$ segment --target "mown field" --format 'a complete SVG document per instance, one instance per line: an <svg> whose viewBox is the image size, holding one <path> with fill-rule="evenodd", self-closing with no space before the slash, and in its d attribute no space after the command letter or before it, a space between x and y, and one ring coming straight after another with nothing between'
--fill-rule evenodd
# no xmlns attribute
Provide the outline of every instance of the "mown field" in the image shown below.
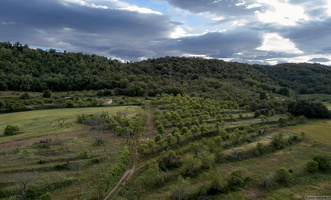
<svg viewBox="0 0 331 200"><path fill-rule="evenodd" d="M126 138L118 136L114 131L104 128L100 128L99 124L89 125L91 124L77 123L77 116L84 114L88 116L92 114L96 116L105 116L108 118L125 114L126 119L130 120L138 113L142 111L141 107L129 106L115 107L77 108L44 110L10 113L0 115L0 128L1 132L0 143L0 198L5 197L9 199L23 198L30 199L92 199L100 196L104 196L121 175L123 171L127 168L130 157L129 149L130 147ZM3 131L8 124L20 127L20 133L12 136L4 136Z"/></svg>

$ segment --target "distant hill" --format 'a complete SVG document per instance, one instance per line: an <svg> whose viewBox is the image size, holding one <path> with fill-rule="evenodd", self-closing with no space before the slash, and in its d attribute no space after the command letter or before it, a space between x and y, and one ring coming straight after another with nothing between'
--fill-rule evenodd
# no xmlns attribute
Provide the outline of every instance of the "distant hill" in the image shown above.
<svg viewBox="0 0 331 200"><path fill-rule="evenodd" d="M289 89L302 94L311 94L316 93L331 94L331 68L317 64L284 64L272 66L254 65L211 59L176 57L167 57L136 62L123 63L100 56L66 52L62 53L52 50L31 49L26 45L18 43L13 44L5 42L0 44L0 90L43 91L47 89L54 91L85 90L114 89L116 94L132 96L154 96L161 93L187 93L207 97L220 97L224 99L240 99L244 96L253 96L262 90L287 95Z"/></svg>

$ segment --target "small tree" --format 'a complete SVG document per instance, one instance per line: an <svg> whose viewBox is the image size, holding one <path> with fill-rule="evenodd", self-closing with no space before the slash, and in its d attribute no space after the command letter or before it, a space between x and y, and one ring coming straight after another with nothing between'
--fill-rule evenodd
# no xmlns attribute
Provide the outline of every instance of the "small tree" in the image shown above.
<svg viewBox="0 0 331 200"><path fill-rule="evenodd" d="M43 92L43 97L46 98L51 98L52 94L52 91L48 89Z"/></svg>
<svg viewBox="0 0 331 200"><path fill-rule="evenodd" d="M306 165L306 170L311 173L313 173L319 170L319 166L317 162L312 160L310 161L308 161Z"/></svg>
<svg viewBox="0 0 331 200"><path fill-rule="evenodd" d="M20 96L20 100L21 99L25 100L30 98L29 94L28 93L24 93L24 94Z"/></svg>
<svg viewBox="0 0 331 200"><path fill-rule="evenodd" d="M314 161L318 163L318 169L322 171L326 171L330 169L331 169L331 159L329 155L325 154L314 154L312 155L313 161Z"/></svg>
<svg viewBox="0 0 331 200"><path fill-rule="evenodd" d="M277 170L275 175L274 176L274 180L279 183L282 184L283 184L287 185L289 182L291 178L291 174L288 169L284 168L281 168Z"/></svg>
<svg viewBox="0 0 331 200"><path fill-rule="evenodd" d="M18 126L8 125L7 125L4 132L4 135L8 136L10 135L14 135L19 133L19 129Z"/></svg>

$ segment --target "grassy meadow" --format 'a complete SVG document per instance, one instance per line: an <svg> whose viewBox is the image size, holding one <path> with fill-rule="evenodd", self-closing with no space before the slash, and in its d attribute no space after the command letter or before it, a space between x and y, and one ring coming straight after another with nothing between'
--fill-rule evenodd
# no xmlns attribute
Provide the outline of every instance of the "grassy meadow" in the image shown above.
<svg viewBox="0 0 331 200"><path fill-rule="evenodd" d="M6 113L0 115L0 143L3 143L15 140L27 138L44 136L60 134L64 132L74 131L78 131L87 127L80 124L75 123L76 119L79 114L101 114L102 112L106 112L113 115L121 111L126 111L130 113L135 113L141 109L139 107L129 106L121 106L119 107L103 107L81 108L73 108L57 109L43 110L31 111L15 113ZM21 134L16 135L8 137L4 137L3 133L4 130L7 125L14 125L20 127Z"/></svg>
<svg viewBox="0 0 331 200"><path fill-rule="evenodd" d="M311 120L305 124L303 124L295 126L291 126L284 128L284 131L292 132L298 134L305 133L307 137L311 138L311 139L324 144L331 145L331 120Z"/></svg>
<svg viewBox="0 0 331 200"><path fill-rule="evenodd" d="M104 195L116 182L121 175L126 166L123 162L123 152L126 152L129 147L124 137L119 137L110 130L103 130L86 125L77 123L77 116L81 114L95 114L108 113L109 116L115 115L119 112L125 112L129 118L142 111L141 107L129 106L114 107L76 108L43 110L0 114L0 128L1 132L0 143L0 192L8 196L19 198L23 191L23 185L27 182L27 189L24 193L31 192L45 192L38 196L42 199L49 196L53 199L91 199ZM13 136L4 136L3 131L7 124L16 125L20 128L20 133ZM101 138L102 142L99 146L96 141L97 138ZM50 139L52 140L44 144L39 141ZM125 159L129 158L127 154Z"/></svg>

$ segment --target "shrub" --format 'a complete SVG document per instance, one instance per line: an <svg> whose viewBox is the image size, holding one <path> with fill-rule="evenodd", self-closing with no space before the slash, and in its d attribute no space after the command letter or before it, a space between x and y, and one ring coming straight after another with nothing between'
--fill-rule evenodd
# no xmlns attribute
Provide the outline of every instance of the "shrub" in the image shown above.
<svg viewBox="0 0 331 200"><path fill-rule="evenodd" d="M65 101L65 105L67 108L71 108L74 107L74 102L73 101L68 99L68 100Z"/></svg>
<svg viewBox="0 0 331 200"><path fill-rule="evenodd" d="M306 165L306 170L311 173L313 173L319 170L319 166L317 162L312 160L310 161L308 161Z"/></svg>
<svg viewBox="0 0 331 200"><path fill-rule="evenodd" d="M48 192L44 193L40 198L42 200L51 200L51 198L52 198L50 193Z"/></svg>
<svg viewBox="0 0 331 200"><path fill-rule="evenodd" d="M229 187L232 189L241 188L239 187L244 187L246 185L250 178L244 175L245 174L244 171L239 169L240 170L236 170L232 172L231 173L230 178L228 182Z"/></svg>
<svg viewBox="0 0 331 200"><path fill-rule="evenodd" d="M45 98L51 98L52 94L52 91L48 89L44 91L42 96Z"/></svg>
<svg viewBox="0 0 331 200"><path fill-rule="evenodd" d="M36 163L39 164L45 164L47 162L44 160L40 160Z"/></svg>
<svg viewBox="0 0 331 200"><path fill-rule="evenodd" d="M288 169L285 168L281 168L277 170L275 175L274 176L274 180L279 183L282 184L286 184L286 186L289 182L291 178L291 174Z"/></svg>
<svg viewBox="0 0 331 200"><path fill-rule="evenodd" d="M28 93L26 93L22 95L21 94L20 99L21 99L25 100L30 98L30 97Z"/></svg>
<svg viewBox="0 0 331 200"><path fill-rule="evenodd" d="M313 157L313 161L317 162L318 164L318 169L322 171L326 171L330 169L331 169L331 159L329 155L325 154L313 154L312 157Z"/></svg>
<svg viewBox="0 0 331 200"><path fill-rule="evenodd" d="M34 200L41 196L42 194L42 193L34 189L27 189L24 196L24 199L29 200Z"/></svg>
<svg viewBox="0 0 331 200"><path fill-rule="evenodd" d="M18 126L8 125L7 125L5 129L4 134L5 135L9 136L10 135L14 135L19 133L19 129Z"/></svg>
<svg viewBox="0 0 331 200"><path fill-rule="evenodd" d="M69 169L69 167L67 163L63 164L61 164L55 165L54 169L55 167L55 170L61 171L59 170L65 170Z"/></svg>
<svg viewBox="0 0 331 200"><path fill-rule="evenodd" d="M7 197L6 196L5 192L1 189L0 190L0 199Z"/></svg>
<svg viewBox="0 0 331 200"><path fill-rule="evenodd" d="M82 159L88 159L89 158L88 151L89 150L85 150L79 154L79 158Z"/></svg>
<svg viewBox="0 0 331 200"><path fill-rule="evenodd" d="M275 149L281 149L285 147L286 145L286 141L283 134L281 133L278 134L273 137L273 138L271 143Z"/></svg>

